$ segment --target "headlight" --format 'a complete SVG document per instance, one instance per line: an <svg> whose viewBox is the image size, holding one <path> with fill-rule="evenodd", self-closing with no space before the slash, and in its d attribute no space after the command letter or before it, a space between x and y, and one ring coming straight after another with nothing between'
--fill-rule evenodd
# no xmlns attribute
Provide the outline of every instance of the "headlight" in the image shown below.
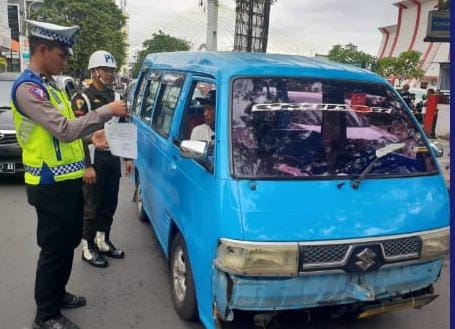
<svg viewBox="0 0 455 329"><path fill-rule="evenodd" d="M247 275L273 276L278 275L297 275L298 271L298 259L299 249L297 243L263 243L245 242L222 239L218 249L218 253L216 262L219 267L225 270L240 274Z"/></svg>
<svg viewBox="0 0 455 329"><path fill-rule="evenodd" d="M450 242L449 233L449 228L421 235L422 243L422 250L421 259L432 259L436 258L441 257L449 253Z"/></svg>

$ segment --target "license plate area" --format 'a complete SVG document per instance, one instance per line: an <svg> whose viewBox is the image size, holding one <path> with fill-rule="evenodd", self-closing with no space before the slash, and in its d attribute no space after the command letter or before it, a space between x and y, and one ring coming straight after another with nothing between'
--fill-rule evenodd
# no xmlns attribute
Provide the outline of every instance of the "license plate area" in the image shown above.
<svg viewBox="0 0 455 329"><path fill-rule="evenodd" d="M14 174L16 171L15 163L7 162L0 162L0 173L10 174Z"/></svg>

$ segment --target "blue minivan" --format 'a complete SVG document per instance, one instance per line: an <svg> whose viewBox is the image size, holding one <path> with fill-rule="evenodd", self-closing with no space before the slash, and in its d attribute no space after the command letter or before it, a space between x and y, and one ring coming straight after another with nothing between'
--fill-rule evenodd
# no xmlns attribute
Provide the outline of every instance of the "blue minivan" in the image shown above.
<svg viewBox="0 0 455 329"><path fill-rule="evenodd" d="M225 52L176 52L149 55L144 61L131 104L134 122L138 129L138 158L136 162L136 197L140 218L150 221L159 243L169 260L170 282L175 309L182 319L200 319L207 328L214 328L220 323L233 320L238 310L262 313L302 309L309 310L328 305L360 318L404 308L420 308L437 297L432 286L440 276L443 260L449 251L449 201L447 189L432 147L406 105L394 89L382 78L368 71L317 59L298 56Z"/></svg>

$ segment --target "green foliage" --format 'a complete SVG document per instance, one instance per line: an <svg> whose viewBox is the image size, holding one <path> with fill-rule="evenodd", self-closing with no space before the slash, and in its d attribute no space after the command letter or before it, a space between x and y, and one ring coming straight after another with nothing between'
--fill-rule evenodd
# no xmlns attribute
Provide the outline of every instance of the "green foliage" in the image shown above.
<svg viewBox="0 0 455 329"><path fill-rule="evenodd" d="M138 55L137 61L134 65L132 72L133 77L137 77L141 67L142 63L147 55L151 53L167 52L182 51L186 51L190 49L191 45L188 41L178 38L174 37L159 30L158 33L153 33L152 38L144 41L143 44L143 50L140 51Z"/></svg>
<svg viewBox="0 0 455 329"><path fill-rule="evenodd" d="M329 51L328 56L329 59L336 62L357 66L363 68L367 68L371 66L374 61L374 57L371 55L358 49L356 45L349 43L350 44L342 45L338 44L333 46L331 50Z"/></svg>
<svg viewBox="0 0 455 329"><path fill-rule="evenodd" d="M89 57L94 51L101 50L111 51L120 67L125 60L126 56L126 35L123 29L126 23L126 18L121 11L112 0L44 0L44 3L37 10L32 12L32 19L68 26L73 25L79 25L81 29L78 41L74 47L74 55L70 60L65 72L74 75L81 70L87 72L87 68Z"/></svg>
<svg viewBox="0 0 455 329"><path fill-rule="evenodd" d="M445 11L446 11L450 10L450 0L438 0L438 10Z"/></svg>
<svg viewBox="0 0 455 329"><path fill-rule="evenodd" d="M373 70L380 75L386 78L393 76L401 80L416 79L421 79L424 75L424 71L419 68L420 58L420 53L416 51L406 51L401 53L398 57L387 57L379 59L376 63Z"/></svg>

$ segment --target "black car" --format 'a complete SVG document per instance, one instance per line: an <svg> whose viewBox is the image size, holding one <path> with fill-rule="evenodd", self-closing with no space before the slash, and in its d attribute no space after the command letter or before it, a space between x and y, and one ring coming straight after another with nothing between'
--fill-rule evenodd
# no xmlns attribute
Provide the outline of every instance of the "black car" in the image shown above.
<svg viewBox="0 0 455 329"><path fill-rule="evenodd" d="M21 149L17 141L10 103L10 92L15 79L20 75L17 73L0 73L0 176L8 175L9 176L22 174L24 170L22 162L22 154Z"/></svg>

